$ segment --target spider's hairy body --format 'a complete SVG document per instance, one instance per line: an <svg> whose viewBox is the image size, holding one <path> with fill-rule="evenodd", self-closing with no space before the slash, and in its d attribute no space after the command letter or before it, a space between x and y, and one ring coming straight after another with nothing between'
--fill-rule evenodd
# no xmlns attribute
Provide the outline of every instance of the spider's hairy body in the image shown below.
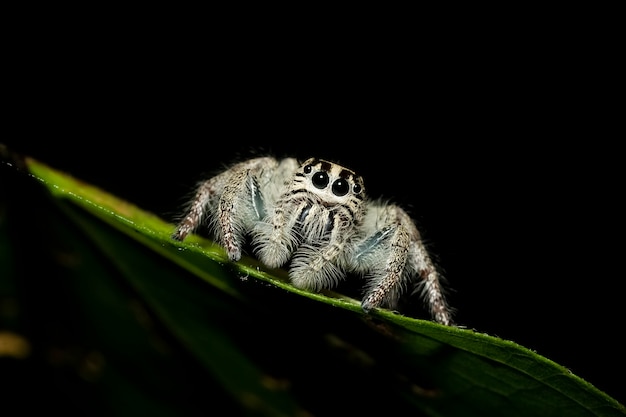
<svg viewBox="0 0 626 417"><path fill-rule="evenodd" d="M268 267L276 268L288 265L291 282L296 287L316 291L333 287L349 273L359 274L366 279L366 289L362 304L364 311L383 306L394 308L402 293L420 286L435 321L451 325L451 315L444 298L439 276L424 246L417 228L407 213L397 205L369 200L365 194L363 179L352 171L332 162L312 158L299 165L293 157L281 160L265 157L245 161L200 184L186 214L173 234L173 239L182 240L206 219L213 235L225 248L230 260L240 260L245 240L250 237L255 255Z"/></svg>

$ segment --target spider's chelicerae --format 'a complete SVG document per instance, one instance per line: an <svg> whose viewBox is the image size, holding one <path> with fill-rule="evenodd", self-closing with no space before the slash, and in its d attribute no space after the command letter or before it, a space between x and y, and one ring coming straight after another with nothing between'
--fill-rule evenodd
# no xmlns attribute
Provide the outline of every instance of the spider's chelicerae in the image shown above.
<svg viewBox="0 0 626 417"><path fill-rule="evenodd" d="M419 289L434 319L441 324L452 325L451 313L445 301L439 275L421 239L420 234L410 216L399 206L367 198L362 178L349 169L325 160L310 158L300 165L293 157L279 160L269 157L259 157L236 164L224 172L201 183L185 217L179 223L172 237L181 241L206 219L214 236L224 246L230 260L237 261L241 258L243 245L249 237L255 254L267 267L275 268L288 265L290 280L295 287L315 291L332 288L348 274L361 275L365 281L365 291L361 304L364 312L379 307L394 308L403 292Z"/></svg>

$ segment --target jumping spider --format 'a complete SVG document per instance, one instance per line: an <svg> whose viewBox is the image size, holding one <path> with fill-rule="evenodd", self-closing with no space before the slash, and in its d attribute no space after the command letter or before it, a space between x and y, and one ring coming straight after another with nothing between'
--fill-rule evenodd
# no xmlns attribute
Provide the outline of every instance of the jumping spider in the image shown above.
<svg viewBox="0 0 626 417"><path fill-rule="evenodd" d="M231 261L239 261L246 238L250 237L254 253L267 267L276 268L288 265L290 280L295 287L315 291L332 288L350 272L365 278L365 294L360 304L365 312L378 307L394 308L403 292L421 287L421 294L435 321L447 325L452 325L451 314L444 297L439 275L431 260L414 223L406 212L399 206L367 198L362 178L352 171L334 163L312 157L300 165L293 157L279 160L269 157L260 157L241 162L220 174L201 183L184 217L171 237L181 241L206 219L214 237L223 245Z"/></svg>

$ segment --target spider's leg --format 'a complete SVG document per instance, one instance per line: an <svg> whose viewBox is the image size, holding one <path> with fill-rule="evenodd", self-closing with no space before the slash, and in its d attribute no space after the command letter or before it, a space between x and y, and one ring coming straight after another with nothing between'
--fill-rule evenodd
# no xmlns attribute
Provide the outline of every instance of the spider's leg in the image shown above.
<svg viewBox="0 0 626 417"><path fill-rule="evenodd" d="M221 176L217 176L201 183L197 189L196 193L188 208L187 213L184 218L180 221L171 237L176 240L182 241L201 224L206 213L207 208L215 198L216 192L220 189L219 185L223 180Z"/></svg>
<svg viewBox="0 0 626 417"><path fill-rule="evenodd" d="M397 206L391 206L396 212L397 218L409 233L410 239L410 244L408 250L408 255L405 274L410 281L414 282L413 277L417 276L419 280L414 288L421 289L421 296L434 320L445 325L452 325L452 312L446 302L444 294L444 289L442 285L442 278L432 260L417 228L414 222L406 212Z"/></svg>
<svg viewBox="0 0 626 417"><path fill-rule="evenodd" d="M354 230L351 226L348 215L340 210L333 213L320 206L310 208L306 214L306 218L314 221L306 221L303 230L305 243L297 249L291 262L289 274L293 285L299 288L317 291L334 287L345 275L344 270L340 265L342 256L350 240Z"/></svg>
<svg viewBox="0 0 626 417"><path fill-rule="evenodd" d="M255 224L264 217L266 208L263 193L263 188L278 165L274 158L258 158L239 164L238 169L233 171L224 187L217 206L217 232L221 242L225 248L231 261L238 261L241 257L243 244L247 233L251 232Z"/></svg>
<svg viewBox="0 0 626 417"><path fill-rule="evenodd" d="M438 322L445 325L452 325L452 313L446 302L440 276L431 259L422 241L420 240L413 240L409 253L409 264L417 273L421 279L418 288L421 288L421 296L427 304L432 317Z"/></svg>
<svg viewBox="0 0 626 417"><path fill-rule="evenodd" d="M249 171L238 171L232 177L230 182L225 186L217 207L217 217L219 229L218 231L221 237L221 241L224 246L231 261L237 261L241 259L244 231L244 226L241 221L243 212L245 209L239 202L246 197L246 189L248 184L253 183L249 178Z"/></svg>
<svg viewBox="0 0 626 417"><path fill-rule="evenodd" d="M295 226L299 219L299 213L306 209L307 203L293 198L294 194L288 186L293 183L293 176L299 165L295 159L287 158L282 160L269 177L262 188L262 201L257 198L253 198L255 213L259 213L250 230L252 235L252 243L256 255L264 264L272 268L279 268L288 262L292 253L302 240L300 234L295 230Z"/></svg>
<svg viewBox="0 0 626 417"><path fill-rule="evenodd" d="M367 312L373 308L385 305L394 308L405 286L405 266L407 261L410 238L406 228L399 224L387 225L382 232L371 237L365 245L371 245L371 239L378 242L379 246L366 247L364 252L357 253L357 259L363 260L368 259L371 266L367 268L370 272L367 292L362 301L362 309Z"/></svg>
<svg viewBox="0 0 626 417"><path fill-rule="evenodd" d="M264 213L265 207L260 183L264 185L278 163L272 158L257 158L237 164L228 170L200 184L186 215L178 225L171 238L182 240L202 223L205 217L209 217L209 224L217 240L223 245L227 252L230 260L235 261L240 259L245 236L252 226Z"/></svg>
<svg viewBox="0 0 626 417"><path fill-rule="evenodd" d="M271 214L262 221L257 222L253 230L253 244L255 248L255 252L259 259L266 265L272 268L277 268L286 264L289 260L294 250L301 243L301 235L294 229L299 217L298 213L308 210L306 202L301 202L295 203L288 201L282 196L271 210Z"/></svg>
<svg viewBox="0 0 626 417"><path fill-rule="evenodd" d="M384 305L394 308L402 292L415 285L415 277L420 280L418 284L422 291L422 296L432 316L437 322L447 325L452 323L450 310L446 303L440 277L426 249L419 232L409 215L398 206L372 202L364 225L364 237L355 248L351 258L352 270L367 274L369 280L368 289L362 302L362 307L366 312L374 308Z"/></svg>

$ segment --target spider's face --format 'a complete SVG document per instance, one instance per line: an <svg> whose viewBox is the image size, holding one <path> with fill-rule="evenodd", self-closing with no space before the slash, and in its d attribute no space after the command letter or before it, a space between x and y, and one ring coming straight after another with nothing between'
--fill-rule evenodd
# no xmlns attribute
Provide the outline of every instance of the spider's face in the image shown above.
<svg viewBox="0 0 626 417"><path fill-rule="evenodd" d="M296 175L296 182L300 182L304 189L310 193L319 197L321 202L327 204L345 204L351 202L361 202L365 196L362 177L358 176L352 171L334 163L315 158L310 158L301 165Z"/></svg>

